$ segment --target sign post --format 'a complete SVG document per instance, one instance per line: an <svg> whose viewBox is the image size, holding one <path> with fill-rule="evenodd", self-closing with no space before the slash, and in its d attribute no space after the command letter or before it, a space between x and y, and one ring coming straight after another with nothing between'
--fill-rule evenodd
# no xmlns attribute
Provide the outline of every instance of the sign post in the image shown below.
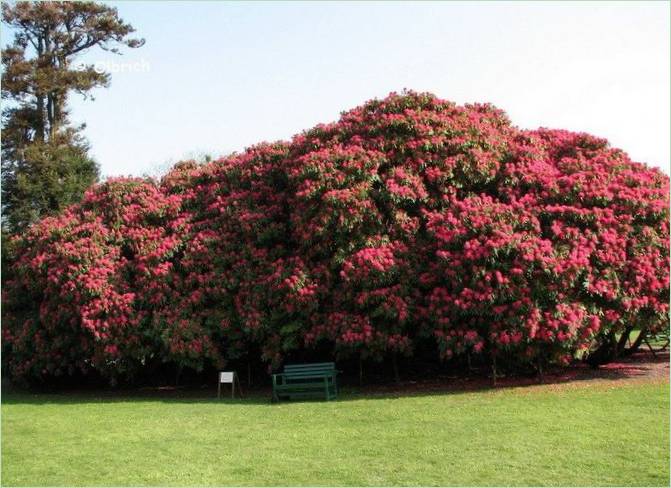
<svg viewBox="0 0 671 488"><path fill-rule="evenodd" d="M231 398L235 398L235 383L237 380L238 386L238 390L241 397L242 393L240 386L239 380L234 372L219 371L218 375L218 399L222 398L221 397L221 385L225 383L227 384L231 384Z"/></svg>

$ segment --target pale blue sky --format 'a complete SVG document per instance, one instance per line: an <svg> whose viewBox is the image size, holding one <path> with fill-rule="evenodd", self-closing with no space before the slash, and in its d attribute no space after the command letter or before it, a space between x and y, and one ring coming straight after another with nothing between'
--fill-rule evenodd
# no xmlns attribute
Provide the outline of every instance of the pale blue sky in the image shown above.
<svg viewBox="0 0 671 488"><path fill-rule="evenodd" d="M584 131L608 138L613 144L626 150L634 159L669 170L670 17L669 2L595 3L485 3L343 3L115 2L121 16L134 25L147 45L118 57L99 51L86 55L86 61L140 62L135 71L114 73L110 89L97 90L95 102L72 99L73 118L87 122L86 134L104 175L157 174L180 159L205 153L222 155L264 140L285 139L318 123L336 120L340 112L402 88L426 91L457 102L490 102L505 110L516 125L526 128L547 127Z"/></svg>

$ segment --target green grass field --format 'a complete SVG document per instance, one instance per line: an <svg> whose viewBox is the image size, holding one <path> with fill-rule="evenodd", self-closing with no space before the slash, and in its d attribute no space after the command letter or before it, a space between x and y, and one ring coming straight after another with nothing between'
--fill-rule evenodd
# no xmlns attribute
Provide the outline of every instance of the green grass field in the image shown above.
<svg viewBox="0 0 671 488"><path fill-rule="evenodd" d="M593 381L559 385L397 397L346 395L336 402L269 403L265 397L237 401L187 398L98 398L91 396L5 394L2 400L2 485L506 485L669 485L669 384L665 379L640 381Z"/></svg>

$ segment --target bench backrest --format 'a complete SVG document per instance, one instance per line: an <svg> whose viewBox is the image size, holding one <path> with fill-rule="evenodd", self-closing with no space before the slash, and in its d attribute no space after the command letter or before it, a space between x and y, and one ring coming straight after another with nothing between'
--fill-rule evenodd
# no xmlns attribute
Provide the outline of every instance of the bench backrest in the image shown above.
<svg viewBox="0 0 671 488"><path fill-rule="evenodd" d="M284 365L284 373L290 375L317 374L327 374L335 372L335 363L331 362L332 363L320 363L302 364Z"/></svg>

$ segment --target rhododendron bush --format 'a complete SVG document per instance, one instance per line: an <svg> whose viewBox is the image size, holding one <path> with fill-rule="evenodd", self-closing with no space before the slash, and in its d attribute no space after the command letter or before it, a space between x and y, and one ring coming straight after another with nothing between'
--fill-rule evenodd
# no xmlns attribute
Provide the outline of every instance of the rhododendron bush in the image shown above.
<svg viewBox="0 0 671 488"><path fill-rule="evenodd" d="M131 375L153 364L170 364L196 369L219 366L257 350L271 369L296 352L324 346L338 359L352 355L377 359L399 355L411 357L418 341L433 341L437 357L447 360L469 356L491 362L538 367L621 346L634 328L652 332L668 324L669 270L669 178L657 170L635 162L600 138L561 130L521 130L511 125L504 113L489 105L459 105L427 95L408 92L372 102L343 114L338 122L313 128L284 143L262 144L209 164L180 163L159 182L146 179L112 179L89 190L83 201L57 217L44 219L8 244L13 258L3 288L3 360L14 378L30 379L93 371L112 379Z"/></svg>

